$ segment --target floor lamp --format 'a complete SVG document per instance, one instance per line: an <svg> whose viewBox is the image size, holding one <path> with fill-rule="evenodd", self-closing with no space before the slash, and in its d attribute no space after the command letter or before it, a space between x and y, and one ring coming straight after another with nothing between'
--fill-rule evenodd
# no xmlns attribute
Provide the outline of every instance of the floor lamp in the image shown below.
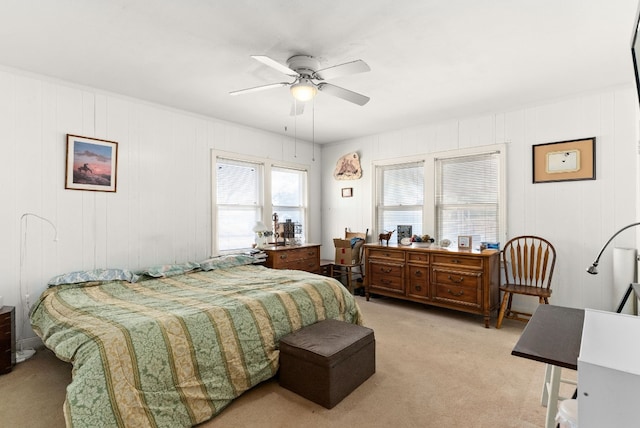
<svg viewBox="0 0 640 428"><path fill-rule="evenodd" d="M640 222L636 222L623 227L612 235L604 245L592 265L587 268L587 272L594 275L598 273L597 267L600 259L604 251L610 243L615 237L626 229L640 225ZM615 313L621 313L627 301L630 296L633 289L633 283L630 283Z"/></svg>
<svg viewBox="0 0 640 428"><path fill-rule="evenodd" d="M58 235L56 226L48 219L39 215L32 213L24 213L20 219L20 267L19 278L20 298L22 305L22 321L20 327L21 337L24 332L24 326L27 321L28 314L30 310L30 291L28 285L26 285L26 290L24 290L25 286L23 284L23 274L25 263L27 247L27 243L28 217L31 216L35 217L51 225L54 231L54 236L53 241L58 242ZM23 349L24 337L22 337L20 348L16 353L16 362L19 363L31 358L35 354L35 350L31 349Z"/></svg>

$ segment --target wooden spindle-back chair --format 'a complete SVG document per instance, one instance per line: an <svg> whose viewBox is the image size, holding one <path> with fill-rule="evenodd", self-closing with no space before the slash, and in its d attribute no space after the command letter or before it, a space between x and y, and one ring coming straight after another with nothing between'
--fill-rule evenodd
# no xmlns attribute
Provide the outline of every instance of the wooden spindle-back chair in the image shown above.
<svg viewBox="0 0 640 428"><path fill-rule="evenodd" d="M554 246L547 240L537 236L528 235L516 237L507 242L502 251L502 260L505 277L505 283L498 288L503 292L503 296L497 319L496 328L500 328L504 318L513 319L526 322L531 317L530 313L514 311L512 307L512 299L514 294L533 296L537 297L540 304L548 304L552 291L550 287L556 260L556 252Z"/></svg>

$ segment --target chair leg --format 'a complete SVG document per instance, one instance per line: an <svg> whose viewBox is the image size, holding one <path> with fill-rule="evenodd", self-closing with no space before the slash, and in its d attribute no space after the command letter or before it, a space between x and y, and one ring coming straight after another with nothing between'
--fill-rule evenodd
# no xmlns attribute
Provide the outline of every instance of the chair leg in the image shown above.
<svg viewBox="0 0 640 428"><path fill-rule="evenodd" d="M511 297L511 293L507 292L505 292L500 307L496 324L496 328L500 330L504 316L507 303L510 303Z"/></svg>
<svg viewBox="0 0 640 428"><path fill-rule="evenodd" d="M509 293L509 297L508 302L505 313L507 317L511 316L512 308L513 293Z"/></svg>

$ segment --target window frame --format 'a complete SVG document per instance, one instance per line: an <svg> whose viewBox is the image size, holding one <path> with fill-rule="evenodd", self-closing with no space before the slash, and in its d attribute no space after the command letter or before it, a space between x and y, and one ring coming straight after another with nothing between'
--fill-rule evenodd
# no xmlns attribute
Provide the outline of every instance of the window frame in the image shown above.
<svg viewBox="0 0 640 428"><path fill-rule="evenodd" d="M379 189L380 181L378 177L378 167L424 162L424 208L422 213L423 219L423 234L427 234L436 239L441 240L440 236L435 236L436 232L436 160L440 159L471 156L499 152L499 175L498 179L499 185L498 230L499 242L506 243L507 229L507 189L506 182L507 178L506 169L507 156L505 143L481 146L450 150L411 156L373 161L372 165L374 172L372 182L372 206L373 222L375 229L372 233L376 236L384 231L377 230L380 222L378 211Z"/></svg>
<svg viewBox="0 0 640 428"><path fill-rule="evenodd" d="M429 220L431 230L436 234L436 220L437 216L436 195L436 161L442 159L446 159L467 157L497 153L499 154L498 169L499 167L498 188L499 195L498 214L498 242L505 243L507 234L507 212L506 161L507 157L506 150L506 144L495 144L491 145L481 146L430 153L427 157L427 163L431 166L433 173L428 175L429 181L428 187L432 189L424 203L429 204L433 207ZM474 243L474 249L477 244ZM436 238L442 239L440 236Z"/></svg>
<svg viewBox="0 0 640 428"><path fill-rule="evenodd" d="M216 167L218 159L225 159L234 161L259 164L262 168L261 187L258 191L262 200L261 219L270 231L273 225L272 217L273 213L272 194L271 188L272 182L271 176L273 168L297 170L305 173L304 194L302 200L303 204L302 208L303 212L303 236L306 243L308 241L309 227L309 177L310 169L308 165L276 160L248 155L216 150L211 150L210 154L211 180L211 243L210 248L212 256L216 256L222 254L237 253L250 247L248 246L242 249L220 250L217 229L218 218L217 197L217 169Z"/></svg>
<svg viewBox="0 0 640 428"><path fill-rule="evenodd" d="M380 223L378 201L379 203L380 195L379 186L382 184L380 179L379 168L390 167L398 165L408 165L422 163L425 176L423 180L423 198L422 219L423 231L426 224L427 216L426 210L423 208L426 206L427 186L426 176L429 166L426 162L425 156L412 156L406 157L389 159L373 161L373 168L374 173L372 182L373 192L372 202L373 206L373 222L375 230L374 229L373 237L386 231L378 230L378 228ZM393 235L397 241L397 230ZM407 205L407 210L410 208Z"/></svg>
<svg viewBox="0 0 640 428"><path fill-rule="evenodd" d="M418 207L421 212L421 225L424 229L425 221L425 209L426 183L424 177L427 167L424 158L419 158L415 159L411 158L403 158L374 163L374 196L373 200L374 206L374 221L376 234L386 232L382 230L378 230L382 221L380 217L382 212L394 212L398 213L404 211L415 211ZM388 205L382 206L380 202L383 198L382 191L384 184L382 170L402 169L420 167L423 169L423 186L422 205ZM397 242L398 233L397 229L389 242Z"/></svg>

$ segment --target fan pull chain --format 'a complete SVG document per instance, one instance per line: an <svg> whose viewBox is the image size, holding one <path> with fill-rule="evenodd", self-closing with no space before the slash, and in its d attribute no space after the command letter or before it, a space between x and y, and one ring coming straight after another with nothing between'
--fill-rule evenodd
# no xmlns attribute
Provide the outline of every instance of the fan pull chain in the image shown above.
<svg viewBox="0 0 640 428"><path fill-rule="evenodd" d="M312 161L315 161L315 96L312 101Z"/></svg>
<svg viewBox="0 0 640 428"><path fill-rule="evenodd" d="M294 98L294 158L297 158L297 101L295 97Z"/></svg>

